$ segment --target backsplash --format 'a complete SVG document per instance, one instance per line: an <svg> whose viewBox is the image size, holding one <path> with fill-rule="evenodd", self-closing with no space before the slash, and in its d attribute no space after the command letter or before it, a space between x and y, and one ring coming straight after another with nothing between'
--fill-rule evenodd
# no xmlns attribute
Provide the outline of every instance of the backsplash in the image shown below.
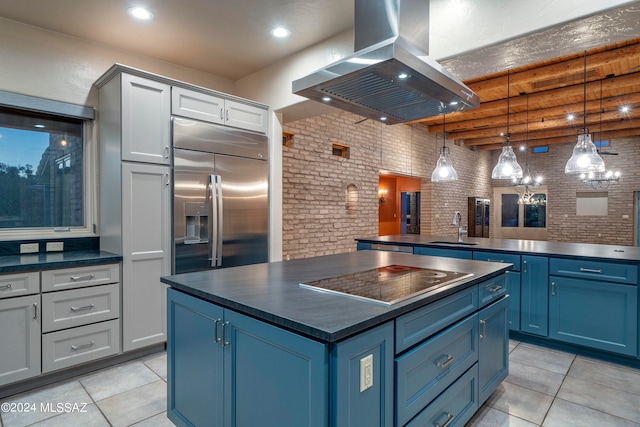
<svg viewBox="0 0 640 427"><path fill-rule="evenodd" d="M47 242L52 243L62 243L64 253L68 251L89 250L99 250L99 237L82 237L80 238L41 239L28 240L6 241L0 241L0 256L20 255L20 246L26 244L38 244L38 253L47 253ZM61 252L58 250L50 251L48 252Z"/></svg>

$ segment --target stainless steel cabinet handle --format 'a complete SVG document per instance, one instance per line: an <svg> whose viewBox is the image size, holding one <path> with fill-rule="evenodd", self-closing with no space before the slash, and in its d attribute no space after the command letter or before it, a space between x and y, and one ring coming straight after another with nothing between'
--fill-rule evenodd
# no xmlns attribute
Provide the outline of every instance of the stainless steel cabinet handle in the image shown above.
<svg viewBox="0 0 640 427"><path fill-rule="evenodd" d="M438 423L436 423L436 427L448 427L453 421L455 417L452 413L447 413L447 421L442 425L441 425Z"/></svg>
<svg viewBox="0 0 640 427"><path fill-rule="evenodd" d="M527 261L523 261L523 270L526 274L527 270Z"/></svg>
<svg viewBox="0 0 640 427"><path fill-rule="evenodd" d="M222 345L225 347L229 347L230 343L231 342L227 341L227 329L229 326L229 322L227 321L222 324L222 338L221 336Z"/></svg>
<svg viewBox="0 0 640 427"><path fill-rule="evenodd" d="M165 185L168 186L170 185L170 177L169 173L166 173L165 176Z"/></svg>
<svg viewBox="0 0 640 427"><path fill-rule="evenodd" d="M90 342L84 344L76 345L71 345L71 349L75 351L81 349L92 347L95 343L94 341L90 341Z"/></svg>
<svg viewBox="0 0 640 427"><path fill-rule="evenodd" d="M79 276L71 276L70 279L72 281L80 281L91 280L95 278L95 275L93 274L89 274L91 275Z"/></svg>
<svg viewBox="0 0 640 427"><path fill-rule="evenodd" d="M0 286L0 289L4 290L7 289L11 289L12 285L13 284L9 283L8 284Z"/></svg>
<svg viewBox="0 0 640 427"><path fill-rule="evenodd" d="M497 285L495 286L490 288L486 288L490 291L488 292L494 293L502 289L502 287L501 285Z"/></svg>
<svg viewBox="0 0 640 427"><path fill-rule="evenodd" d="M77 307L70 307L70 310L74 312L80 311L87 310L94 308L95 307L94 303L89 305Z"/></svg>
<svg viewBox="0 0 640 427"><path fill-rule="evenodd" d="M167 159L169 158L169 147L167 146L165 146L164 151L164 158Z"/></svg>
<svg viewBox="0 0 640 427"><path fill-rule="evenodd" d="M33 319L37 319L38 317L38 305L37 303L33 303L34 312L33 317Z"/></svg>
<svg viewBox="0 0 640 427"><path fill-rule="evenodd" d="M487 259L488 262L499 262L503 263L506 262L502 259L499 260L495 259L496 260L492 259Z"/></svg>
<svg viewBox="0 0 640 427"><path fill-rule="evenodd" d="M214 340L216 343L220 343L221 341L220 337L218 335L218 325L220 324L221 320L222 319L216 319L214 322Z"/></svg>
<svg viewBox="0 0 640 427"><path fill-rule="evenodd" d="M580 271L580 272L584 272L600 274L602 273L602 269L596 269L582 268L581 266Z"/></svg>
<svg viewBox="0 0 640 427"><path fill-rule="evenodd" d="M220 108L220 114L221 120L224 120L224 113L223 108Z"/></svg>
<svg viewBox="0 0 640 427"><path fill-rule="evenodd" d="M551 285L552 286L551 289L551 295L554 296L555 296L555 282L552 282Z"/></svg>
<svg viewBox="0 0 640 427"><path fill-rule="evenodd" d="M455 359L456 358L452 355L447 355L447 357L446 361L442 362L437 362L437 367L440 368L445 368L449 366Z"/></svg>
<svg viewBox="0 0 640 427"><path fill-rule="evenodd" d="M484 320L480 320L480 325L482 326L483 330L483 331L480 335L480 339L484 339L486 336L486 321Z"/></svg>
<svg viewBox="0 0 640 427"><path fill-rule="evenodd" d="M225 121L227 121L229 120L229 111L228 109L226 110Z"/></svg>

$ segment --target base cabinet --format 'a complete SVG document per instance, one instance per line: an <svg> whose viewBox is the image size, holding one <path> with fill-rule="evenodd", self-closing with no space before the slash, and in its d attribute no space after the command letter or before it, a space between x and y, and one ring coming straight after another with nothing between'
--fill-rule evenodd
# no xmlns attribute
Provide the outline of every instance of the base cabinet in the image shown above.
<svg viewBox="0 0 640 427"><path fill-rule="evenodd" d="M521 301L520 308L521 312L520 327L522 332L548 337L548 277L549 273L548 258L546 257L523 255L521 269Z"/></svg>
<svg viewBox="0 0 640 427"><path fill-rule="evenodd" d="M508 332L507 323L509 304L509 297L500 300L483 309L479 313L479 368L478 372L479 394L479 404L484 403L497 387L508 375Z"/></svg>
<svg viewBox="0 0 640 427"><path fill-rule="evenodd" d="M234 312L169 289L167 298L169 323L167 347L168 363L168 418L178 426L253 426L266 424L281 426L327 426L328 386L328 355L324 345Z"/></svg>
<svg viewBox="0 0 640 427"><path fill-rule="evenodd" d="M34 295L4 299L0 299L0 386L39 375L41 371L41 350L40 295Z"/></svg>

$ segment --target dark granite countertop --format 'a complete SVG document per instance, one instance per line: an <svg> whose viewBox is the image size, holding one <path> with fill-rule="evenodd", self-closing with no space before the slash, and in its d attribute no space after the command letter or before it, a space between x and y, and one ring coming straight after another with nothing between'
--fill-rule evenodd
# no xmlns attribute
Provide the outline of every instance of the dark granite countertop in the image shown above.
<svg viewBox="0 0 640 427"><path fill-rule="evenodd" d="M433 243L438 241L457 242L457 236L454 229L454 234L445 236L423 235L400 235L365 237L355 239L360 242L390 244L405 246L418 246L460 249L464 250L506 252L557 257L581 257L611 261L626 261L636 262L640 261L640 248L628 246L621 246L597 244L556 242L512 239L495 239L476 237L463 237L463 242L478 242L474 245L464 245Z"/></svg>
<svg viewBox="0 0 640 427"><path fill-rule="evenodd" d="M14 255L0 256L0 273L7 273L71 267L109 263L116 263L122 261L122 256L99 250L75 250L75 251L41 253L19 255Z"/></svg>
<svg viewBox="0 0 640 427"><path fill-rule="evenodd" d="M161 281L176 289L219 305L323 342L335 342L358 333L439 299L474 285L504 272L511 264L485 262L374 251L361 251L350 253L271 263L259 264L163 277ZM352 273L393 264L472 273L474 276L389 306L374 302L359 300L348 296L331 294L301 287L300 283Z"/></svg>

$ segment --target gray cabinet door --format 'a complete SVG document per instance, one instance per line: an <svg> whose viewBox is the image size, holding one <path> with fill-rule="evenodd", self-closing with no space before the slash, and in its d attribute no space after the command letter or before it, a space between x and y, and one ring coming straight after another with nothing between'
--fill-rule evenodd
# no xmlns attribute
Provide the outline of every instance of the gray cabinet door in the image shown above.
<svg viewBox="0 0 640 427"><path fill-rule="evenodd" d="M0 300L0 359L0 386L39 375L41 371L40 363L41 357L40 295L34 295Z"/></svg>

